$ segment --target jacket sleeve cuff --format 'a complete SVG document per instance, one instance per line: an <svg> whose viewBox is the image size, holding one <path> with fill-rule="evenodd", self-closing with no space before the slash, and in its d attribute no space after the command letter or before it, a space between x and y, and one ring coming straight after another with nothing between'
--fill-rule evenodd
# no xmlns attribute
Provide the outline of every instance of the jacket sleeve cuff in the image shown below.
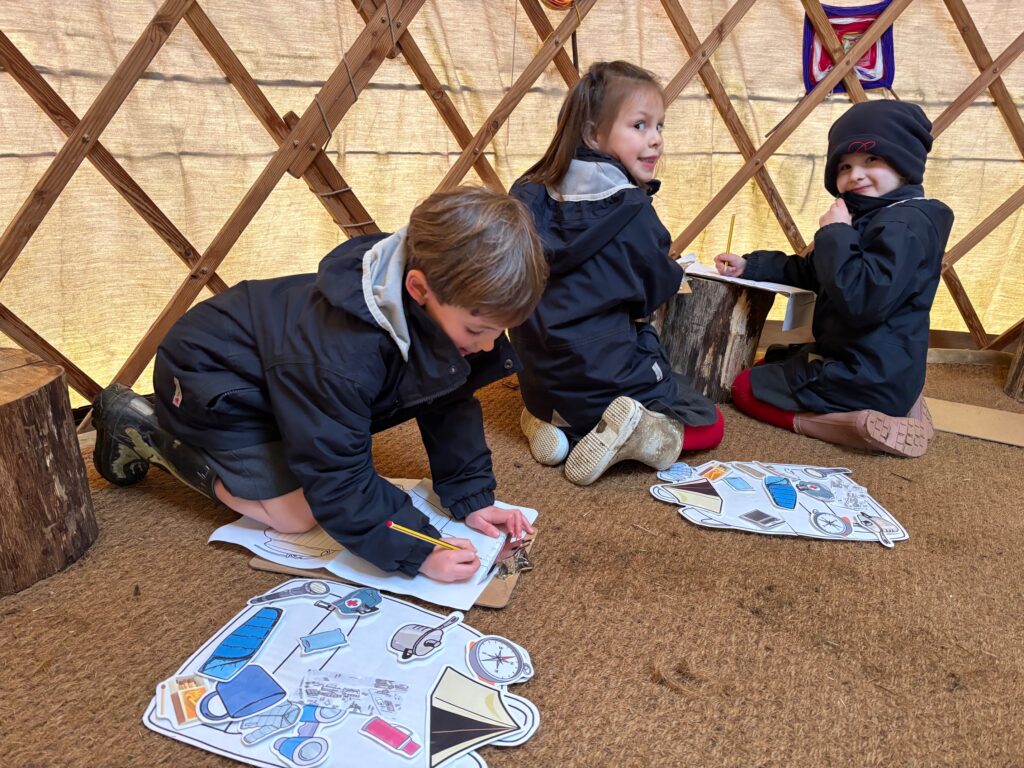
<svg viewBox="0 0 1024 768"><path fill-rule="evenodd" d="M471 513L479 509L493 505L495 500L494 494L492 490L486 490L470 496L453 503L449 508L453 517L459 520L463 520Z"/></svg>
<svg viewBox="0 0 1024 768"><path fill-rule="evenodd" d="M760 265L761 257L760 253L755 251L744 256L746 263L741 278L755 281L761 279L760 273L762 270Z"/></svg>
<svg viewBox="0 0 1024 768"><path fill-rule="evenodd" d="M405 559L398 562L398 571L409 576L414 576L419 572L420 568L427 557L433 552L434 548L432 544L418 540L414 540L414 544L410 549ZM435 530L431 535L437 535Z"/></svg>

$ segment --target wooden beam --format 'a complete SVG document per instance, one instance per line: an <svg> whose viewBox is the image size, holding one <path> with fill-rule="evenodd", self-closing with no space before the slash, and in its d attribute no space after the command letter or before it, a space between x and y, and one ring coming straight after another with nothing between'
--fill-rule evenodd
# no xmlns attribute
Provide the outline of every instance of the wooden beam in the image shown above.
<svg viewBox="0 0 1024 768"><path fill-rule="evenodd" d="M943 0L951 15L972 57L980 70L984 71L990 68L993 62L987 48L962 0ZM1024 155L1024 124L1013 99L1002 80L997 78L990 83L989 90L1020 152ZM999 71L1006 68L1004 64Z"/></svg>
<svg viewBox="0 0 1024 768"><path fill-rule="evenodd" d="M666 103L673 102L697 73L709 62L710 58L727 36L732 32L752 6L756 0L737 0L730 8L722 19L712 30L704 41L694 50L688 50L690 58L664 89ZM681 28L677 22L687 17L675 0L667 3L663 1L663 5L677 31L681 36ZM687 20L686 25L692 29Z"/></svg>
<svg viewBox="0 0 1024 768"><path fill-rule="evenodd" d="M459 184L477 157L491 141L499 129L536 80L552 60L558 51L594 5L597 0L578 0L574 4L575 13L568 13L553 34L544 41L540 50L502 98L475 135L470 145L465 148L437 188L438 191L451 189Z"/></svg>
<svg viewBox="0 0 1024 768"><path fill-rule="evenodd" d="M21 207L0 237L0 283L2 281L83 160L88 156L103 131L176 26L193 0L166 0L160 8L68 138Z"/></svg>
<svg viewBox="0 0 1024 768"><path fill-rule="evenodd" d="M472 133L464 121L410 33L406 33L398 42L398 48L437 110L443 121L463 149L472 142ZM485 185L496 191L505 192L504 185L485 155L481 153L477 158L473 166ZM352 0L365 22L369 19L369 10L374 10L385 0Z"/></svg>
<svg viewBox="0 0 1024 768"><path fill-rule="evenodd" d="M354 103L357 94L368 82L392 47L394 37L401 36L425 0L399 0L400 7L397 11L382 3L287 137L214 238L187 280L182 284L119 371L114 380L126 384L132 384L155 353L158 345L176 320L190 307L213 270L217 268L285 173L297 164L314 159L323 143Z"/></svg>
<svg viewBox="0 0 1024 768"><path fill-rule="evenodd" d="M845 52L826 13L818 0L801 0L808 18L826 52L834 63L840 60ZM842 82L851 101L857 103L868 101L866 93L854 69L844 75Z"/></svg>
<svg viewBox="0 0 1024 768"><path fill-rule="evenodd" d="M520 0L520 4L524 9L528 18L541 40L545 40L555 32L538 0ZM554 64L568 87L572 88L579 79L579 75L576 68L563 47L555 53Z"/></svg>
<svg viewBox="0 0 1024 768"><path fill-rule="evenodd" d="M943 271L951 269L954 264L1024 204L1024 186L1022 186L982 221L977 225L952 248L944 255L942 267Z"/></svg>
<svg viewBox="0 0 1024 768"><path fill-rule="evenodd" d="M995 350L1002 349L1019 338L1024 330L1024 317L1005 331L989 341L984 345L983 349L993 349Z"/></svg>
<svg viewBox="0 0 1024 768"><path fill-rule="evenodd" d="M780 122L772 134L758 150L712 199L684 231L672 244L671 253L678 254L704 229L748 180L763 166L766 159L780 146L815 107L829 95L837 82L846 74L904 10L913 0L893 0L843 59L837 63L816 87L802 98L795 108Z"/></svg>
<svg viewBox="0 0 1024 768"><path fill-rule="evenodd" d="M754 145L733 106L722 82L708 59L699 69L698 73L745 161L749 160L756 151ZM762 166L755 174L754 178L791 245L797 253L806 247L806 243L766 168ZM677 0L662 0L662 4L692 60L702 46L693 27ZM737 8L738 3L732 7Z"/></svg>
<svg viewBox="0 0 1024 768"><path fill-rule="evenodd" d="M1024 33L1021 33L994 62L990 62L973 82L933 121L932 136L936 139L969 106L975 101L982 91L990 87L999 80L1000 74L1007 69L1024 50ZM1014 130L1009 120L1007 124L1015 138Z"/></svg>
<svg viewBox="0 0 1024 768"><path fill-rule="evenodd" d="M284 142L298 118L291 122L279 115L249 73L197 2L186 13L185 20L234 88L279 147ZM316 195L337 225L351 237L380 231L332 161L321 151L303 176L308 186Z"/></svg>
<svg viewBox="0 0 1024 768"><path fill-rule="evenodd" d="M955 270L951 267L942 272L943 280L961 314L978 349L983 348L989 339L981 321L968 296Z"/></svg>
<svg viewBox="0 0 1024 768"><path fill-rule="evenodd" d="M159 208L101 143L97 140L87 158L101 174L180 259L191 268L198 260L198 251ZM71 109L34 68L4 33L0 30L0 63L52 121L69 137L80 121ZM208 286L216 294L228 287L219 275L213 274Z"/></svg>
<svg viewBox="0 0 1024 768"><path fill-rule="evenodd" d="M4 305L0 303L0 330L17 343L25 350L38 356L49 363L55 364L64 368L69 385L91 403L100 392L101 387L70 360L49 343Z"/></svg>

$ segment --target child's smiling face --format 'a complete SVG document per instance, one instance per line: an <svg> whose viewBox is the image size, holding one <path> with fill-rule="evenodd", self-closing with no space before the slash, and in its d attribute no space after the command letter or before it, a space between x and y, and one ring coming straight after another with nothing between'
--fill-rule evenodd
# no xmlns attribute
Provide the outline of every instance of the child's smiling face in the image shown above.
<svg viewBox="0 0 1024 768"><path fill-rule="evenodd" d="M851 192L870 197L880 197L903 186L906 182L885 160L875 155L861 152L842 155L838 163L836 185L840 193Z"/></svg>
<svg viewBox="0 0 1024 768"><path fill-rule="evenodd" d="M644 184L654 179L656 166L663 150L662 131L665 119L665 110L662 97L656 89L643 86L624 99L617 115L607 130L588 142L593 148L617 158L635 179Z"/></svg>

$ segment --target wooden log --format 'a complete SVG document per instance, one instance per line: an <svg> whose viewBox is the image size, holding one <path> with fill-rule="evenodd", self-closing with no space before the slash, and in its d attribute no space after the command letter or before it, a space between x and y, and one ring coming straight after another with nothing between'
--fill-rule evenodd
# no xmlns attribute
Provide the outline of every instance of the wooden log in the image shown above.
<svg viewBox="0 0 1024 768"><path fill-rule="evenodd" d="M1024 336L1021 336L1018 342L1017 348L1010 366L1009 372L1004 390L1005 393L1019 402L1024 402Z"/></svg>
<svg viewBox="0 0 1024 768"><path fill-rule="evenodd" d="M86 473L73 423L63 369L20 349L0 349L0 524L0 596L12 594L62 570L84 554L98 534Z"/></svg>
<svg viewBox="0 0 1024 768"><path fill-rule="evenodd" d="M656 324L673 369L690 377L696 390L719 404L731 400L731 384L737 373L752 364L764 324L775 297L774 293L714 280L690 278L691 293L674 297L661 309Z"/></svg>

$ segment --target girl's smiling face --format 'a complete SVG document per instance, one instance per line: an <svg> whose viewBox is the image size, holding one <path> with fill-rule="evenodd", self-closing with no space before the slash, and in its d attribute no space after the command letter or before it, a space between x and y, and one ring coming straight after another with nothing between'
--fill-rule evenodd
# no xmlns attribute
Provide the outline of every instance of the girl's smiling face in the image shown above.
<svg viewBox="0 0 1024 768"><path fill-rule="evenodd" d="M644 184L654 179L656 166L663 150L662 132L665 119L665 110L663 100L659 92L653 88L643 86L624 99L618 113L606 131L587 140L587 144L593 148L617 158L634 178Z"/></svg>
<svg viewBox="0 0 1024 768"><path fill-rule="evenodd" d="M836 186L840 193L851 192L870 197L879 197L889 193L904 185L905 181L884 159L876 155L861 152L842 155L838 164Z"/></svg>

